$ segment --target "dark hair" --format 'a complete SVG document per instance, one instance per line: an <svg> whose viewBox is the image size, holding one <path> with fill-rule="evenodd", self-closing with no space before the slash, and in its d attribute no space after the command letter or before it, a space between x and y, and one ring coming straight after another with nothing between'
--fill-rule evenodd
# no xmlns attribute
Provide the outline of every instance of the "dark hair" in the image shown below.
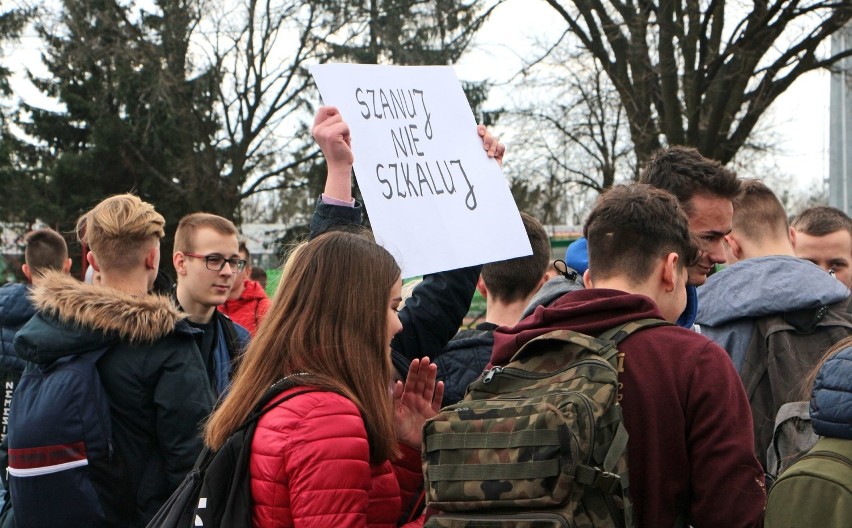
<svg viewBox="0 0 852 528"><path fill-rule="evenodd" d="M251 268L250 280L257 281L265 288L267 283L267 273L261 266L257 266Z"/></svg>
<svg viewBox="0 0 852 528"><path fill-rule="evenodd" d="M245 255L250 267L251 261L251 254L247 248L247 246L245 242L240 240L238 249L238 253L242 254L246 254Z"/></svg>
<svg viewBox="0 0 852 528"><path fill-rule="evenodd" d="M50 228L45 228L29 232L25 238L25 261L33 274L40 274L48 270L62 270L68 258L68 253L66 241L60 234Z"/></svg>
<svg viewBox="0 0 852 528"><path fill-rule="evenodd" d="M159 268L150 292L152 293L169 296L173 294L174 286L174 281L170 275Z"/></svg>
<svg viewBox="0 0 852 528"><path fill-rule="evenodd" d="M542 224L529 214L522 212L521 217L532 248L532 255L487 264L482 269L481 275L490 294L505 302L515 302L523 299L535 291L546 271L551 257L551 250L549 238Z"/></svg>
<svg viewBox="0 0 852 528"><path fill-rule="evenodd" d="M645 184L616 185L599 198L584 227L584 235L588 241L589 269L593 279L605 279L617 276L625 276L633 283L642 283L648 278L657 260L671 252L679 254L679 266L691 266L698 257L698 246L689 231L688 220L677 199L669 192Z"/></svg>
<svg viewBox="0 0 852 528"><path fill-rule="evenodd" d="M691 210L690 201L695 194L707 194L733 200L738 195L739 183L735 172L722 166L720 162L703 157L695 148L681 146L673 146L656 151L647 162L637 181L667 191L674 195L688 214Z"/></svg>
<svg viewBox="0 0 852 528"><path fill-rule="evenodd" d="M840 230L845 230L852 235L852 219L842 211L834 207L822 206L808 208L793 219L792 225L796 230L812 236L819 237L833 233Z"/></svg>
<svg viewBox="0 0 852 528"><path fill-rule="evenodd" d="M759 241L769 238L788 237L788 223L785 209L773 191L766 186L760 179L743 179L740 184L741 190L733 202L733 229L742 234L747 238L754 241Z"/></svg>

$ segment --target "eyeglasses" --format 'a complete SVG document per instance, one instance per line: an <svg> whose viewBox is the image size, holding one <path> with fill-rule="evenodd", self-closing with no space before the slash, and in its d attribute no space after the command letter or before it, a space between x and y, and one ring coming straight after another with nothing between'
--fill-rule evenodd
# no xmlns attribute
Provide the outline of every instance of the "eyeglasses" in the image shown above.
<svg viewBox="0 0 852 528"><path fill-rule="evenodd" d="M246 260L234 258L227 259L219 255L203 255L192 253L184 253L186 256L195 258L204 259L208 270L219 272L223 270L226 263L230 265L231 269L237 273L241 273L245 268L247 264Z"/></svg>

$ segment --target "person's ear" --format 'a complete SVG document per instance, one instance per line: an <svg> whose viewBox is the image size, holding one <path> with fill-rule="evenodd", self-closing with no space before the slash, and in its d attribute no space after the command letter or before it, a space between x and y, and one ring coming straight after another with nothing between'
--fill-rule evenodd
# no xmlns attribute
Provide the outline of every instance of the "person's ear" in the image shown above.
<svg viewBox="0 0 852 528"><path fill-rule="evenodd" d="M63 273L68 274L70 273L70 271L72 264L72 259L68 257L63 265Z"/></svg>
<svg viewBox="0 0 852 528"><path fill-rule="evenodd" d="M791 226L789 228L789 237L792 245L795 251L796 243L796 238L797 232L795 228Z"/></svg>
<svg viewBox="0 0 852 528"><path fill-rule="evenodd" d="M487 287L481 275L480 275L478 279L476 287L482 297L487 299Z"/></svg>
<svg viewBox="0 0 852 528"><path fill-rule="evenodd" d="M743 259L743 250L736 236L731 234L729 234L724 237L731 250L731 253L736 259L741 260Z"/></svg>
<svg viewBox="0 0 852 528"><path fill-rule="evenodd" d="M186 275L186 257L182 252L178 251L173 254L173 264L177 274L180 275Z"/></svg>
<svg viewBox="0 0 852 528"><path fill-rule="evenodd" d="M26 264L22 264L22 272L30 283L32 283L32 275L30 267Z"/></svg>
<svg viewBox="0 0 852 528"><path fill-rule="evenodd" d="M665 292L669 293L673 292L678 285L678 277L679 255L675 252L671 252L666 256L662 267L660 279Z"/></svg>
<svg viewBox="0 0 852 528"><path fill-rule="evenodd" d="M145 257L145 263L146 269L152 270L156 268L158 263L158 247L152 247L146 252Z"/></svg>
<svg viewBox="0 0 852 528"><path fill-rule="evenodd" d="M95 271L99 272L101 271L99 266L93 253L93 252L90 251L86 256L87 260L92 267L93 267Z"/></svg>
<svg viewBox="0 0 852 528"><path fill-rule="evenodd" d="M586 288L594 288L594 286L591 279L591 275L589 269L587 269L583 274L583 282Z"/></svg>

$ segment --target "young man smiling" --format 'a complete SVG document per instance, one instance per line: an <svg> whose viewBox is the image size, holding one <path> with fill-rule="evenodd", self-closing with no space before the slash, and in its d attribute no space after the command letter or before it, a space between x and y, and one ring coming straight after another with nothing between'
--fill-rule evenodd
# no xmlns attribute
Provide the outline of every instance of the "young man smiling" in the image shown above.
<svg viewBox="0 0 852 528"><path fill-rule="evenodd" d="M232 222L222 217L206 213L193 213L182 218L176 231L173 258L173 263L177 274L176 297L181 309L186 313L189 324L200 331L197 337L200 350L214 394L220 395L227 391L233 370L233 362L246 346L249 339L249 332L215 309L227 301L234 282L246 266L246 261L240 257L237 230Z"/></svg>
<svg viewBox="0 0 852 528"><path fill-rule="evenodd" d="M697 287L705 283L708 275L716 264L726 263L724 239L732 230L733 218L733 200L739 193L739 182L735 172L725 168L717 161L705 158L693 147L673 146L656 152L646 164L639 178L639 182L673 193L687 215L689 228L699 245L699 259L689 267L689 275L687 289L687 306L678 321L679 325L689 328L695 321L698 310Z"/></svg>

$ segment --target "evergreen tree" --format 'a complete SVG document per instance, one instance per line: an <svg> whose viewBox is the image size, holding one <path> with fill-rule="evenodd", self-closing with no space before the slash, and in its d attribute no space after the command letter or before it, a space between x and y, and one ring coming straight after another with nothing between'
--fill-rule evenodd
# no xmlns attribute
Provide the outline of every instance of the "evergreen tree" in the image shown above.
<svg viewBox="0 0 852 528"><path fill-rule="evenodd" d="M202 209L229 216L237 206L219 182L215 149L211 139L217 127L213 112L213 76L203 72L190 78L191 70L187 55L190 32L197 17L194 3L180 0L156 0L156 13L137 12L113 0L63 0L60 27L50 32L44 24L38 27L47 47L43 57L52 77L32 80L38 88L64 105L63 112L24 106L30 118L24 125L26 132L37 140L38 170L44 174L55 206L43 220L69 230L79 214L108 195L132 191L154 204L166 219L168 231L171 235L181 215Z"/></svg>
<svg viewBox="0 0 852 528"><path fill-rule="evenodd" d="M9 81L13 73L4 62L0 62L0 186L6 198L0 201L0 219L6 222L32 223L44 202L42 198L43 188L39 179L31 177L25 169L26 161L30 153L23 142L12 133L11 126L15 117L15 110L12 100L13 94ZM13 9L0 13L0 60L4 57L2 52L3 48L17 40L31 12L19 9Z"/></svg>

